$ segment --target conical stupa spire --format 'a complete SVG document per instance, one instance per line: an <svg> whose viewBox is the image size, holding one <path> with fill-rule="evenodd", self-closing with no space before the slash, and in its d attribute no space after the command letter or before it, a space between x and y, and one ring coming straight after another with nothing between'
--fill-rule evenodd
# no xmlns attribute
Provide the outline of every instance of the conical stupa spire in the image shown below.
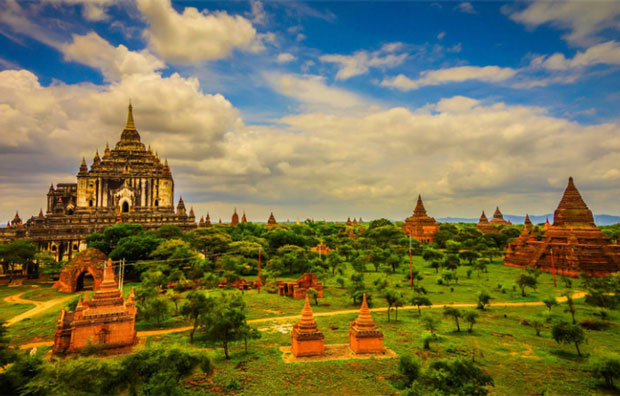
<svg viewBox="0 0 620 396"><path fill-rule="evenodd" d="M493 216L495 218L499 218L503 219L503 216L497 205L496 208L496 209Z"/></svg>
<svg viewBox="0 0 620 396"><path fill-rule="evenodd" d="M134 123L133 114L133 108L131 102L130 102L128 107L128 111L127 122L125 128L127 130L135 130L136 128Z"/></svg>
<svg viewBox="0 0 620 396"><path fill-rule="evenodd" d="M103 281L102 281L101 285L101 289L112 289L116 287L116 283L113 264L111 259L108 259L107 263L104 269Z"/></svg>
<svg viewBox="0 0 620 396"><path fill-rule="evenodd" d="M375 328L375 323L370 314L370 311L367 302L366 298L366 294L364 292L360 313L358 317L355 322L356 327L361 330L370 330Z"/></svg>
<svg viewBox="0 0 620 396"><path fill-rule="evenodd" d="M416 206L414 210L414 216L419 217L427 216L426 215L426 211L422 201L421 194L419 194L417 201Z"/></svg>
<svg viewBox="0 0 620 396"><path fill-rule="evenodd" d="M485 214L484 210L483 210L479 220L479 223L488 223L488 220Z"/></svg>
<svg viewBox="0 0 620 396"><path fill-rule="evenodd" d="M529 217L529 214L526 214L524 222L524 225L528 225L531 226L532 224L532 223Z"/></svg>
<svg viewBox="0 0 620 396"><path fill-rule="evenodd" d="M317 325L313 317L313 313L312 311L308 293L306 296L305 303L301 313L301 319L296 325L299 332L317 332Z"/></svg>

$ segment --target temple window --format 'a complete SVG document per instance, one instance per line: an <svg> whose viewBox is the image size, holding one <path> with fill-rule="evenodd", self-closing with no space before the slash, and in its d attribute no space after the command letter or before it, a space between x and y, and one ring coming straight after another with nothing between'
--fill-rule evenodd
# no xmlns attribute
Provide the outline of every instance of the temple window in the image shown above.
<svg viewBox="0 0 620 396"><path fill-rule="evenodd" d="M159 201L157 200L155 200L154 205L157 207L159 203Z"/></svg>

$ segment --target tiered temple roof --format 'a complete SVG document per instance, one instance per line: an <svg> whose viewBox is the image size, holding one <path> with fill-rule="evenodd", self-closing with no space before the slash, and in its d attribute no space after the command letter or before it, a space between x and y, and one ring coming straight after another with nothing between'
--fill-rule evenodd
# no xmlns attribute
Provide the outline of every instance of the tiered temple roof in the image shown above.
<svg viewBox="0 0 620 396"><path fill-rule="evenodd" d="M266 227L270 228L276 225L277 223L275 218L273 212L271 212L269 217L267 223Z"/></svg>
<svg viewBox="0 0 620 396"><path fill-rule="evenodd" d="M418 197L417 203L412 216L408 217L405 221L402 227L404 232L422 243L433 242L435 234L438 232L439 228L434 218L428 216L422 201L421 194Z"/></svg>
<svg viewBox="0 0 620 396"><path fill-rule="evenodd" d="M571 177L561 200L554 214L554 222L544 233L543 238L539 241L532 235L527 239L519 237L508 246L504 261L506 265L521 267L535 267L548 272L556 272L563 275L576 277L583 273L593 276L605 276L620 270L620 246L611 243L610 239L596 227L592 213L582 198Z"/></svg>
<svg viewBox="0 0 620 396"><path fill-rule="evenodd" d="M497 206L492 219L489 224L496 225L508 225L513 224L510 222L505 220L501 212Z"/></svg>

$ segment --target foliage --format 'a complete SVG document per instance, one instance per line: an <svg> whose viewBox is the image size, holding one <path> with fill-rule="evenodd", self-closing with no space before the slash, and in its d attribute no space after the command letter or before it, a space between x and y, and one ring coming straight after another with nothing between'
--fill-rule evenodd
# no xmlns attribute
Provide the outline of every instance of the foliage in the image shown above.
<svg viewBox="0 0 620 396"><path fill-rule="evenodd" d="M28 274L30 274L34 272L33 262L38 249L34 243L28 240L18 240L5 244L0 244L0 261L5 274L9 273L9 279L12 280L16 264L22 265L22 267L26 269Z"/></svg>
<svg viewBox="0 0 620 396"><path fill-rule="evenodd" d="M445 317L452 317L455 321L457 332L460 332L459 318L461 318L462 314L460 310L456 308L452 307L444 306L443 315Z"/></svg>
<svg viewBox="0 0 620 396"><path fill-rule="evenodd" d="M429 367L412 386L412 391L409 395L420 394L430 394L438 396L486 396L488 393L487 385L493 385L493 379L487 374L477 367L470 361L460 359L452 361L435 361L431 363Z"/></svg>
<svg viewBox="0 0 620 396"><path fill-rule="evenodd" d="M404 304L404 298L401 292L393 289L386 289L384 295L384 296L388 305L388 311L387 309L388 317L388 321L390 321L390 311L395 308L396 316L396 320L398 320L398 307L402 307Z"/></svg>
<svg viewBox="0 0 620 396"><path fill-rule="evenodd" d="M405 355L400 357L398 369L400 373L406 377L408 386L416 380L418 379L421 370L419 361L413 358L409 355Z"/></svg>
<svg viewBox="0 0 620 396"><path fill-rule="evenodd" d="M477 309L484 310L486 305L489 305L491 298L491 296L485 291L483 290L479 292L477 299L478 299L477 308Z"/></svg>
<svg viewBox="0 0 620 396"><path fill-rule="evenodd" d="M428 306L428 307L432 306L432 303L427 297L419 295L415 295L411 298L411 302L414 306L415 304L418 308L419 314L421 314L421 306Z"/></svg>
<svg viewBox="0 0 620 396"><path fill-rule="evenodd" d="M247 326L245 308L245 303L239 294L235 295L223 294L217 300L213 307L205 316L205 320L201 328L201 336L209 341L222 343L226 359L230 358L228 349L229 343L244 338L247 334L246 330Z"/></svg>
<svg viewBox="0 0 620 396"><path fill-rule="evenodd" d="M478 312L477 312L473 310L468 310L470 311L466 311L463 315L463 319L469 324L468 332L472 332L473 331L473 327L477 320L479 316Z"/></svg>
<svg viewBox="0 0 620 396"><path fill-rule="evenodd" d="M591 369L594 376L599 378L603 378L607 387L614 388L614 379L620 378L620 356L611 354L601 357L597 357L592 364Z"/></svg>
<svg viewBox="0 0 620 396"><path fill-rule="evenodd" d="M207 320L207 316L211 311L215 305L215 299L212 297L207 297L202 291L192 291L186 295L186 300L181 309L181 314L188 318L192 323L192 329L190 332L190 343L194 343L194 335L197 328L202 324L206 324Z"/></svg>
<svg viewBox="0 0 620 396"><path fill-rule="evenodd" d="M528 287L534 289L538 288L537 287L537 278L531 275L521 274L517 279L516 284L517 282L517 284L521 290L522 296L525 297L526 295L524 290Z"/></svg>

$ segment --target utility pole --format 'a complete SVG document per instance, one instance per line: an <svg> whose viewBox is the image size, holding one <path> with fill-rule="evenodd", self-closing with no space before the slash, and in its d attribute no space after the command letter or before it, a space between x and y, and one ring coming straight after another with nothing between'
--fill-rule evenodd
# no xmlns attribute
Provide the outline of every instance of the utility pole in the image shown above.
<svg viewBox="0 0 620 396"><path fill-rule="evenodd" d="M412 255L412 248L411 233L409 233L409 252L410 270L410 283L412 290L413 288L413 274Z"/></svg>
<svg viewBox="0 0 620 396"><path fill-rule="evenodd" d="M260 294L261 282L261 248L259 245L258 252L258 281L257 286L258 294Z"/></svg>

